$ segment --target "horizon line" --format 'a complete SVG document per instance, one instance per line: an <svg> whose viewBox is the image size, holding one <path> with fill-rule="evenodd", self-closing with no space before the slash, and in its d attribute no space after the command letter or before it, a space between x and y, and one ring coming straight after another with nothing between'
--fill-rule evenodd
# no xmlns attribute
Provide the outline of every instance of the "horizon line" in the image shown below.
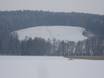
<svg viewBox="0 0 104 78"><path fill-rule="evenodd" d="M0 12L4 12L8 11L6 12L15 11L39 11L48 12L61 13L80 13L89 14L98 15L102 15L100 16L104 15L104 14L96 13L85 12L79 11L62 11L50 10L37 10L39 9L36 10L32 9L34 10L30 9L9 9L11 10L7 9L9 10L0 10Z"/></svg>

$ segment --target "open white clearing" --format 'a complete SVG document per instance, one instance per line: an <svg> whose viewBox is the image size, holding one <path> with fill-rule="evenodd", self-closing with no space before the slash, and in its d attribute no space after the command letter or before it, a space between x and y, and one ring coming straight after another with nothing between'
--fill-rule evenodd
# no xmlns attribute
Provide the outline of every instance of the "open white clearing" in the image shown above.
<svg viewBox="0 0 104 78"><path fill-rule="evenodd" d="M71 60L61 57L54 57L50 56L52 57L44 56L30 56L32 57L26 56L0 56L0 78L104 78L104 61L100 61L86 60Z"/></svg>
<svg viewBox="0 0 104 78"><path fill-rule="evenodd" d="M82 34L85 29L81 27L66 26L38 26L36 27L32 27L24 29L23 29L16 31L18 35L20 40L24 40L26 37L34 39L35 37L39 37L43 38L47 40L47 39L54 40L52 39L61 40L76 41L74 42L80 41L88 38L86 37Z"/></svg>

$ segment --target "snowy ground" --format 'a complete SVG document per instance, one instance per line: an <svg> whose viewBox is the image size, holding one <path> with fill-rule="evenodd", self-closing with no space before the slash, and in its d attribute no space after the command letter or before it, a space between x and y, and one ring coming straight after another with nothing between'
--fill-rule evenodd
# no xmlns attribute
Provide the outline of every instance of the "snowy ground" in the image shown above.
<svg viewBox="0 0 104 78"><path fill-rule="evenodd" d="M42 56L44 57L40 56L30 56L32 57L26 56L0 56L0 78L104 78L104 61L100 61L86 60L70 60L66 58L60 57L52 57L52 56L50 57L46 56L48 57Z"/></svg>
<svg viewBox="0 0 104 78"><path fill-rule="evenodd" d="M53 40L54 38L58 40L62 40L75 41L75 42L86 39L88 38L86 37L82 34L85 29L80 27L65 26L39 26L37 27L33 27L20 30L16 31L18 35L20 40L24 40L26 37L26 36L31 38L40 37L45 39L49 39Z"/></svg>

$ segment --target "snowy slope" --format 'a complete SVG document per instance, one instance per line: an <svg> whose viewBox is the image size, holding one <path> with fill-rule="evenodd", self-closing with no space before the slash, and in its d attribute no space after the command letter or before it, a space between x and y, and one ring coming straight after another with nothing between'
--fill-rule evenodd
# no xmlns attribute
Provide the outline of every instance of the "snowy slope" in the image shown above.
<svg viewBox="0 0 104 78"><path fill-rule="evenodd" d="M16 31L18 35L20 40L24 40L27 36L28 37L32 38L39 37L46 39L46 40L49 39L53 40L54 38L58 40L64 40L75 41L75 42L86 39L86 38L88 38L83 35L82 34L85 29L80 27L65 26L40 26L36 27L33 27L20 30Z"/></svg>
<svg viewBox="0 0 104 78"><path fill-rule="evenodd" d="M42 57L38 56L36 57L32 56L34 57L25 56L21 57L23 56L0 56L0 78L104 78L104 61L100 61L86 60L69 60L65 58L61 57L49 57L47 56L48 57L42 56L44 57L40 56Z"/></svg>

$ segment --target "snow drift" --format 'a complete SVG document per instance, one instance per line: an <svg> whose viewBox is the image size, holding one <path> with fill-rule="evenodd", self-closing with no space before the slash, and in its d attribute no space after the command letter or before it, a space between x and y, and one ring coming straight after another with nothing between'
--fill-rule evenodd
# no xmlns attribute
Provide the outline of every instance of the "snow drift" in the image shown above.
<svg viewBox="0 0 104 78"><path fill-rule="evenodd" d="M61 57L56 57L40 56L34 57L36 56L29 56L31 57L27 56L0 56L0 78L104 78L104 63L103 59L102 61L84 60L71 60Z"/></svg>

